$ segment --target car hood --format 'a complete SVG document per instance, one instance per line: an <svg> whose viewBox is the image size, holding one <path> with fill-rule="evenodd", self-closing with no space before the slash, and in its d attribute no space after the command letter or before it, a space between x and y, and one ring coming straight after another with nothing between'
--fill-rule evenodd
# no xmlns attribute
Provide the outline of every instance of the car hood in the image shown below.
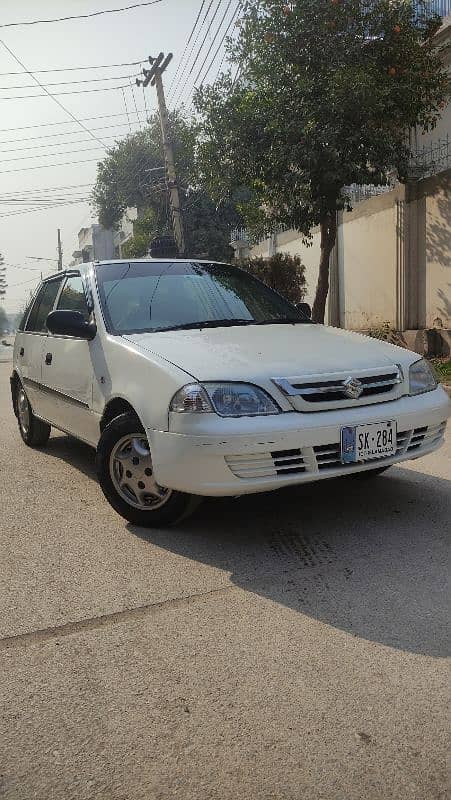
<svg viewBox="0 0 451 800"><path fill-rule="evenodd" d="M274 377L295 376L382 367L395 364L407 365L419 357L399 347L348 331L314 324L288 325L244 326L134 334L123 337L143 350L153 353L176 365L199 381L229 380L259 382Z"/></svg>

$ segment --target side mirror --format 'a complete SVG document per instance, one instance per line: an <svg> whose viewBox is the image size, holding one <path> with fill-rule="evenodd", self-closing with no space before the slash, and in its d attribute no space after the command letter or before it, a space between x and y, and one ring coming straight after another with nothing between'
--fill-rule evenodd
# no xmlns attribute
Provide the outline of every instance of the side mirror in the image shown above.
<svg viewBox="0 0 451 800"><path fill-rule="evenodd" d="M61 336L68 336L87 340L91 340L95 337L97 330L95 324L86 321L82 313L75 311L62 309L51 312L47 317L46 324L49 331L54 334Z"/></svg>
<svg viewBox="0 0 451 800"><path fill-rule="evenodd" d="M304 302L303 302L296 304L296 306L297 310L303 314L303 315L309 319L311 319L312 313L311 307L308 303Z"/></svg>

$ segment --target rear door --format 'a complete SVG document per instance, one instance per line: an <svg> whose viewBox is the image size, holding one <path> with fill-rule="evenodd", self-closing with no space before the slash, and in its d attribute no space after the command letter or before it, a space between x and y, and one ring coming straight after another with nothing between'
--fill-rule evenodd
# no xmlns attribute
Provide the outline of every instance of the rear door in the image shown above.
<svg viewBox="0 0 451 800"><path fill-rule="evenodd" d="M46 325L47 316L52 311L62 283L63 276L58 276L43 282L38 292L28 315L24 329L16 343L16 361L20 374L34 413L39 417L51 420L51 416L47 416L48 412L45 393L42 380L42 353L49 335Z"/></svg>
<svg viewBox="0 0 451 800"><path fill-rule="evenodd" d="M98 418L92 412L92 397L93 371L90 342L70 336L59 336L50 334L46 341L46 345L42 354L42 382L45 386L47 399L43 401L47 406L49 415L52 412L54 425L91 444L96 444L99 433ZM74 272L66 276L61 292L57 300L56 309L80 311L88 321L90 314L80 273Z"/></svg>

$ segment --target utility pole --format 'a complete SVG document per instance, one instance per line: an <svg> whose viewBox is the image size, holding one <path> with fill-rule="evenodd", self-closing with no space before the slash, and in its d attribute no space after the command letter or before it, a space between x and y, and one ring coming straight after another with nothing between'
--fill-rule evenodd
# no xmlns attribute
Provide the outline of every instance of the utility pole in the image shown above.
<svg viewBox="0 0 451 800"><path fill-rule="evenodd" d="M150 84L156 87L162 136L162 141L166 168L167 184L169 190L174 236L177 246L179 256L185 256L185 241L183 224L173 150L169 130L168 115L165 98L162 77L163 73L172 59L174 54L170 53L165 57L161 51L156 58L148 57L151 65L151 70L143 69L144 80L136 79L136 85L146 87Z"/></svg>
<svg viewBox="0 0 451 800"><path fill-rule="evenodd" d="M63 257L61 239L61 233L59 228L57 232L58 240L58 271L62 271L63 266L62 259Z"/></svg>

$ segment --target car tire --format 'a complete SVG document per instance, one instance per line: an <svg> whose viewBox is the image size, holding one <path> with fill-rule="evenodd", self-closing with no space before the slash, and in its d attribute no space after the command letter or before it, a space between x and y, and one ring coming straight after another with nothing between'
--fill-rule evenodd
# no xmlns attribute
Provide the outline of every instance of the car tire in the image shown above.
<svg viewBox="0 0 451 800"><path fill-rule="evenodd" d="M17 382L14 401L19 430L22 439L27 446L35 448L42 447L46 445L50 436L51 430L51 426L36 417L33 412L24 388L19 379Z"/></svg>
<svg viewBox="0 0 451 800"><path fill-rule="evenodd" d="M134 413L124 413L115 418L104 428L97 447L96 462L97 476L104 495L116 512L131 523L143 527L158 527L174 525L194 511L200 501L198 497L159 486L154 479L149 445L143 427Z"/></svg>
<svg viewBox="0 0 451 800"><path fill-rule="evenodd" d="M380 475L390 468L391 464L386 466L380 467L351 474L345 477L360 480L368 480L372 478L376 477Z"/></svg>

